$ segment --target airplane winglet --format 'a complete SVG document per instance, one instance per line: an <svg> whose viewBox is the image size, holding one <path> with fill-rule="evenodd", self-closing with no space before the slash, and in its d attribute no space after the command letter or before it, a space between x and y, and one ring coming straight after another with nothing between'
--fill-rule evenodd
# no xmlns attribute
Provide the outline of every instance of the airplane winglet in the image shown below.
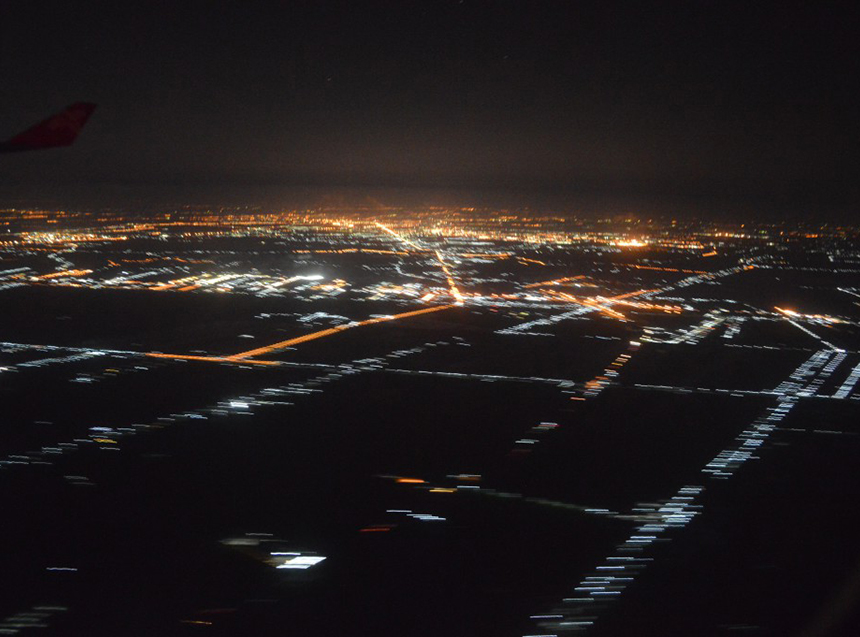
<svg viewBox="0 0 860 637"><path fill-rule="evenodd" d="M97 105L90 103L80 102L71 105L61 112L39 123L23 132L0 144L0 152L14 152L68 146L73 143L95 109Z"/></svg>

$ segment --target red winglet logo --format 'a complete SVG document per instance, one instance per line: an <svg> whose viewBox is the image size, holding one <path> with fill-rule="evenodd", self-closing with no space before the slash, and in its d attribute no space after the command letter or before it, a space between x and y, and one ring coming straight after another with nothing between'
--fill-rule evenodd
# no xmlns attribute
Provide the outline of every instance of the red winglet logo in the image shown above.
<svg viewBox="0 0 860 637"><path fill-rule="evenodd" d="M73 104L60 113L53 116L19 134L0 145L0 151L16 151L33 150L71 145L95 109L97 105L83 102Z"/></svg>

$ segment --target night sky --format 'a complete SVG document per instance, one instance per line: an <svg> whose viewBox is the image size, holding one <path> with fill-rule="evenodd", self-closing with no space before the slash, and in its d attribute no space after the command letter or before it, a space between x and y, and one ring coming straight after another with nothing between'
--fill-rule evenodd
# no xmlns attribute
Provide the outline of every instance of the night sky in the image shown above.
<svg viewBox="0 0 860 637"><path fill-rule="evenodd" d="M100 105L75 147L0 157L0 205L130 206L144 202L305 204L298 199L439 203L552 206L575 210L764 215L860 221L858 90L860 22L852 3L576 2L438 0L434 2L351 3L291 2L3 3L0 13L0 138L5 139L73 101L93 101Z"/></svg>

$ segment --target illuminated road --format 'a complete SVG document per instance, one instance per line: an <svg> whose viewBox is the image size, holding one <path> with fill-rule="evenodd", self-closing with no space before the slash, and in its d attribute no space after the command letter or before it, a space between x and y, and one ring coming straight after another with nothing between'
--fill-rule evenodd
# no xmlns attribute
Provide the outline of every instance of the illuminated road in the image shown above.
<svg viewBox="0 0 860 637"><path fill-rule="evenodd" d="M465 300L448 266L444 260L440 251L436 249L435 255L444 273L447 280L450 294L456 301L458 305L463 305ZM422 247L402 236L387 226L378 222L373 222L376 226L392 236L416 250L425 251Z"/></svg>
<svg viewBox="0 0 860 637"><path fill-rule="evenodd" d="M452 275L439 250L436 251L436 256L445 275L447 280L451 296L456 299L458 305L464 304L464 298L459 289Z"/></svg>
<svg viewBox="0 0 860 637"><path fill-rule="evenodd" d="M296 345L340 333L347 330L359 327L417 316L445 310L458 306L458 304L450 304L390 315L382 316L329 328L262 347L228 356L206 356L149 352L146 356L165 359L228 363L256 364L261 365L278 365L277 361L267 361L253 360L253 357L278 352Z"/></svg>
<svg viewBox="0 0 860 637"><path fill-rule="evenodd" d="M457 306L454 304L439 306L392 315L378 317L322 330L291 339L275 343L271 345L239 353L225 358L232 361L243 360L257 356L273 353L302 343L333 335L354 328L389 321L402 319L449 309Z"/></svg>
<svg viewBox="0 0 860 637"><path fill-rule="evenodd" d="M149 352L144 355L150 357L177 360L184 360L229 363L255 364L258 365L278 365L278 361L263 361L242 359L238 359L230 357L206 356L194 355L170 354L155 352Z"/></svg>
<svg viewBox="0 0 860 637"><path fill-rule="evenodd" d="M422 250L424 249L420 246L400 235L396 232L387 226L383 224L378 222L373 222L376 226L400 241L417 250Z"/></svg>
<svg viewBox="0 0 860 637"><path fill-rule="evenodd" d="M543 286L552 285L560 285L565 282L569 281L580 280L586 278L585 275L576 275L578 276L567 277L534 283L522 286L525 289L534 288Z"/></svg>

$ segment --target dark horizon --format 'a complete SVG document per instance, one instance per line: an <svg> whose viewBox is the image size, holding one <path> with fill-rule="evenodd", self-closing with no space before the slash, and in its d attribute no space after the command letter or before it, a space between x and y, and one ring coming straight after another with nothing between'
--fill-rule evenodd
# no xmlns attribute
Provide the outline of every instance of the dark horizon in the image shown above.
<svg viewBox="0 0 860 637"><path fill-rule="evenodd" d="M99 103L99 109L74 147L0 158L0 206L123 206L208 202L219 197L237 203L292 206L291 193L315 191L312 200L350 193L391 199L386 204L523 206L634 213L856 221L860 217L855 102L848 79L857 73L856 12L846 7L792 2L779 7L670 3L651 8L609 3L571 8L567 3L453 2L374 3L347 9L326 2L302 7L276 6L252 12L235 5L93 4L82 6L12 3L1 27L0 68L4 78L0 138L10 136L68 104L82 99Z"/></svg>

